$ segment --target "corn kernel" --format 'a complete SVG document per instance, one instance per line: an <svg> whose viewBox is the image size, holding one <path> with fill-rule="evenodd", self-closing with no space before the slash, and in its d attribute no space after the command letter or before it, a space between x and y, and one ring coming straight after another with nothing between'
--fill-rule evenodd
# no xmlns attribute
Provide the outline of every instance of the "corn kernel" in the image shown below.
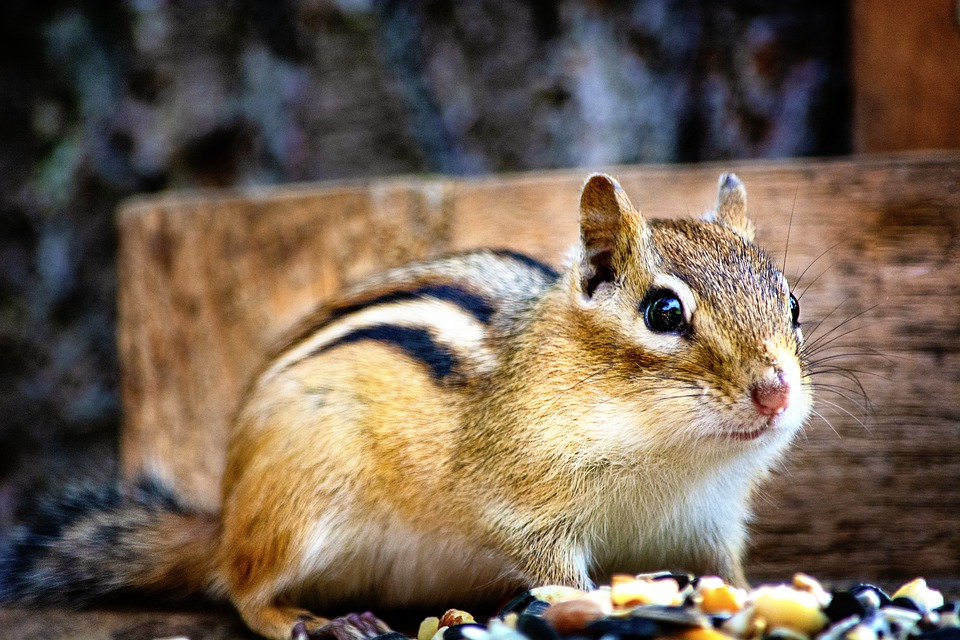
<svg viewBox="0 0 960 640"><path fill-rule="evenodd" d="M637 606L647 604L655 604L666 605L675 604L679 594L679 584L673 578L667 578L654 580L618 575L613 578L611 586L611 596L614 606L621 607Z"/></svg>
<svg viewBox="0 0 960 640"><path fill-rule="evenodd" d="M816 596L811 593L797 590L786 585L760 587L751 594L755 614L765 620L768 628L784 627L809 635L815 634L826 626L828 620L821 608Z"/></svg>
<svg viewBox="0 0 960 640"><path fill-rule="evenodd" d="M429 617L423 620L420 625L417 636L417 640L431 640L437 632L439 628L439 618L434 616L435 617Z"/></svg>
<svg viewBox="0 0 960 640"><path fill-rule="evenodd" d="M734 613L739 611L743 608L747 595L745 591L728 585L721 578L709 576L701 578L697 585L696 595L701 611L707 614Z"/></svg>

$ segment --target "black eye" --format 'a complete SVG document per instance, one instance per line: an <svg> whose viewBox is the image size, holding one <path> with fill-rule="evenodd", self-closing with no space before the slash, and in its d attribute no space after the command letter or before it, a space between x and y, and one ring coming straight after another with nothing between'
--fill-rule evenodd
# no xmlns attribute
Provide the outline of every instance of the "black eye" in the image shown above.
<svg viewBox="0 0 960 640"><path fill-rule="evenodd" d="M799 319L800 306L798 301L796 297L792 294L790 294L789 303L792 323L796 327L799 323L798 319Z"/></svg>
<svg viewBox="0 0 960 640"><path fill-rule="evenodd" d="M685 325L682 305L676 294L668 290L656 290L648 294L644 309L644 317L647 327L654 332L663 333L678 333Z"/></svg>

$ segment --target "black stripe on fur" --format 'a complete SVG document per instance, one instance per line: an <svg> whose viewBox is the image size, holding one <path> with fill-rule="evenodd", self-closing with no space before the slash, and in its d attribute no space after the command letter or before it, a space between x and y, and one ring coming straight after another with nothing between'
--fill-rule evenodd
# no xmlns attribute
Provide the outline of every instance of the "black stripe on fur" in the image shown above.
<svg viewBox="0 0 960 640"><path fill-rule="evenodd" d="M478 321L484 324L488 324L495 310L493 306L482 296L461 287L449 284L431 284L407 290L397 290L358 303L346 305L332 309L324 324L316 329L320 329L336 320L365 309L378 305L418 299L432 298L443 301L450 302L471 315Z"/></svg>
<svg viewBox="0 0 960 640"><path fill-rule="evenodd" d="M450 350L436 341L426 329L388 325L375 325L354 330L323 346L314 353L319 354L343 345L368 340L379 342L397 347L410 357L419 361L426 365L435 381L443 381L457 373L458 361Z"/></svg>
<svg viewBox="0 0 960 640"><path fill-rule="evenodd" d="M549 280L556 280L561 276L553 267L526 254L512 250L506 249L492 250L492 253L498 257L507 258L524 265L534 270L538 271Z"/></svg>

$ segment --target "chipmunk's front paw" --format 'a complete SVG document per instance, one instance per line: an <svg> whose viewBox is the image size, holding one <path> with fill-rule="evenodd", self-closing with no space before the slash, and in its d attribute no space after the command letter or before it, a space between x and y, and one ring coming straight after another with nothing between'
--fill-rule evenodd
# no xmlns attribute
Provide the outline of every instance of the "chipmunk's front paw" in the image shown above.
<svg viewBox="0 0 960 640"><path fill-rule="evenodd" d="M302 621L296 623L291 632L291 640L370 640L377 636L392 631L389 627L372 613L367 612L360 614L350 614L334 619L320 627L313 630L308 630L306 623Z"/></svg>

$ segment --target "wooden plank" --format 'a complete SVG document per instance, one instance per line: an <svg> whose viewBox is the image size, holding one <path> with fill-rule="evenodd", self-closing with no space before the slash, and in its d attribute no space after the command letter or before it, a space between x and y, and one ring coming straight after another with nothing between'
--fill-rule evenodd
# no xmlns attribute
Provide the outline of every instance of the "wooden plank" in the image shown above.
<svg viewBox="0 0 960 640"><path fill-rule="evenodd" d="M168 483L189 502L205 508L217 508L219 479L223 470L226 430L237 401L267 347L300 316L348 282L385 267L436 254L445 248L442 182L414 188L405 183L388 181L366 186L355 185L320 189L299 187L241 194L184 194L128 202L119 213L119 348L121 355L121 384L125 418L121 436L122 468L127 477L152 476Z"/></svg>
<svg viewBox="0 0 960 640"><path fill-rule="evenodd" d="M925 0L919 3L896 0L852 0L851 50L854 97L854 146L858 152L871 152L919 149L960 149L960 4L955 0Z"/></svg>
<svg viewBox="0 0 960 640"><path fill-rule="evenodd" d="M874 409L865 420L856 383L837 376L817 376L816 382L839 387L840 396L821 389L817 418L806 428L784 467L766 485L758 503L749 573L755 579L782 579L799 569L827 578L907 579L915 575L960 576L960 497L955 490L960 474L960 159L960 152L836 160L667 167L647 166L611 168L646 215L683 216L697 214L711 205L718 173L732 168L744 179L761 243L781 261L800 295L808 341L824 341L813 358L854 369ZM166 480L192 503L214 509L228 419L265 347L317 300L369 272L403 261L481 245L519 248L556 263L576 238L576 204L585 171L564 171L468 180L410 179L219 194L171 195L129 202L120 213L120 338L126 423L123 436L123 467L129 478L148 471Z"/></svg>

